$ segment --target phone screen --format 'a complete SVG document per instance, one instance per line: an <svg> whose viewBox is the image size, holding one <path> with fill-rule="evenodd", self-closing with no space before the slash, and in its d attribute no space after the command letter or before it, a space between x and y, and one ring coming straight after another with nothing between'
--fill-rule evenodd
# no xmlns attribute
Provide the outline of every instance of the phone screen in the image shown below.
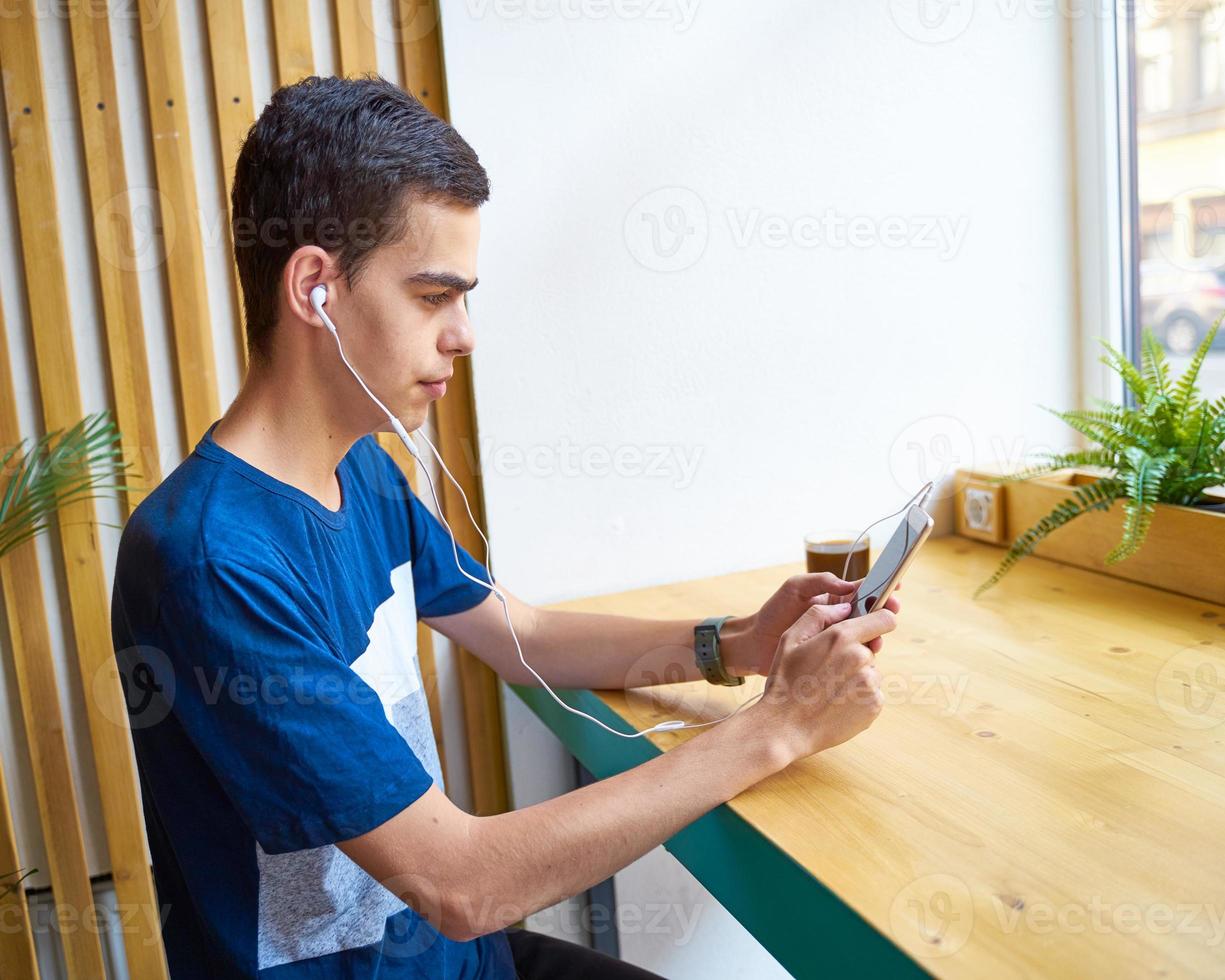
<svg viewBox="0 0 1225 980"><path fill-rule="evenodd" d="M869 612L877 602L887 597L917 548L927 536L932 526L932 519L917 505L910 508L862 582L856 597L856 614Z"/></svg>

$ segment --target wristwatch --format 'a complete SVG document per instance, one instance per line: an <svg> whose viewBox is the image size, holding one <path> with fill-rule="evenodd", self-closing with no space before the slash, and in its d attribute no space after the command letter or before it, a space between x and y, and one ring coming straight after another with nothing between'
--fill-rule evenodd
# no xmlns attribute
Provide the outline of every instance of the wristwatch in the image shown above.
<svg viewBox="0 0 1225 980"><path fill-rule="evenodd" d="M694 628L694 643L696 663L706 680L713 684L728 686L738 686L744 684L744 677L735 677L728 674L721 658L719 631L723 623L734 617L725 616L707 618Z"/></svg>

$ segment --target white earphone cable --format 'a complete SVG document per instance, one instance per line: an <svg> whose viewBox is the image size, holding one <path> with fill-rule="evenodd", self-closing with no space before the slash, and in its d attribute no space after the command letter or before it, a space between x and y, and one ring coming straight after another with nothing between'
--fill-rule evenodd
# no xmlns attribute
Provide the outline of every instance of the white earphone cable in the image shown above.
<svg viewBox="0 0 1225 980"><path fill-rule="evenodd" d="M445 464L437 449L424 433L418 433L427 444L442 469L461 495L470 520L486 545L486 566L490 574L490 583L477 579L461 567L454 533L442 512L428 467L422 467L440 520L451 538L453 554L457 569L468 579L489 588L501 604L506 622L522 664L563 709L588 719L616 736L629 738L638 737L652 732L704 726L723 721L762 696L759 694L741 704L735 709L719 719L698 724L688 724L678 721L667 721L634 733L626 733L615 730L597 718L568 704L558 696L544 679L526 660L511 618L506 596L495 586L490 544L473 517L466 495Z"/></svg>
<svg viewBox="0 0 1225 980"><path fill-rule="evenodd" d="M635 738L655 732L704 727L722 722L759 700L765 690L740 703L735 709L720 718L700 723L685 723L679 720L666 721L645 729L631 733L618 731L597 718L568 704L558 696L544 679L526 660L510 614L506 597L496 585L490 544L473 514L466 494L445 463L437 449L424 433L419 433L426 443L442 471L460 494L470 521L485 545L486 565L490 578L488 582L475 577L463 568L459 558L458 547L454 533L442 510L429 469L403 425L366 384L346 356L335 325L323 307L326 297L326 286L318 285L311 290L310 301L334 339L342 362L368 396L383 412L407 450L420 464L426 478L437 515L451 539L453 555L457 570L467 579L488 589L501 603L505 619L522 664L563 709L587 719L614 735L625 738ZM918 492L903 508L868 526L853 543L843 570L844 579L855 545L872 526L899 513L930 488L930 484Z"/></svg>
<svg viewBox="0 0 1225 980"><path fill-rule="evenodd" d="M491 580L487 582L473 576L461 566L454 533L442 510L433 479L418 450L401 423L373 393L347 358L335 324L323 308L326 296L326 287L316 285L310 293L310 301L334 339L342 361L347 369L374 403L381 409L409 453L422 464L421 469L426 478L437 515L451 539L453 555L457 570L467 579L490 590L502 605L504 616L521 662L560 706L567 711L581 716L619 737L632 738L655 732L691 727L702 727L724 720L760 698L760 694L742 703L730 713L714 721L688 725L678 720L667 721L634 733L620 732L591 715L565 703L531 665L527 662L511 618L506 597L496 586L490 544L473 515L468 498L431 441L421 433L442 470L458 491L464 503L469 519L484 543L486 551L486 566Z"/></svg>
<svg viewBox="0 0 1225 980"><path fill-rule="evenodd" d="M929 481L918 491L900 508L892 513L881 518L869 525L855 538L847 552L846 560L840 577L845 581L854 552L855 547L865 534L878 524L906 511L917 500L922 496L924 503L934 487L934 481Z"/></svg>

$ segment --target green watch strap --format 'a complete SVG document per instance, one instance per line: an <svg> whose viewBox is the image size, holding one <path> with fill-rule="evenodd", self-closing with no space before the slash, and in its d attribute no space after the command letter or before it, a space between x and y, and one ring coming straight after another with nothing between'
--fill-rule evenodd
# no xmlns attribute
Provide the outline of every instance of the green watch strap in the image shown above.
<svg viewBox="0 0 1225 980"><path fill-rule="evenodd" d="M694 639L695 659L699 669L707 681L714 684L726 686L738 686L744 683L744 677L735 677L728 674L721 656L719 630L724 623L733 616L709 617L694 627Z"/></svg>

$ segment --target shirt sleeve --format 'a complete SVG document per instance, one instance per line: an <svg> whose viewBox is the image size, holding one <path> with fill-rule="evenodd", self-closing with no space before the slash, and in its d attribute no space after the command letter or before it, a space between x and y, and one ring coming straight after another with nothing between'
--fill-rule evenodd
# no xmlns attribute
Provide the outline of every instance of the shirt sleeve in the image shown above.
<svg viewBox="0 0 1225 980"><path fill-rule="evenodd" d="M456 551L462 568L481 582L490 582L490 576L487 568L457 543L453 552L451 537L441 523L415 494L410 494L410 522L412 541L412 571L418 618L452 615L474 607L491 594L490 589L463 576L456 567Z"/></svg>
<svg viewBox="0 0 1225 980"><path fill-rule="evenodd" d="M270 854L315 847L355 837L383 823L420 797L433 783L428 771L387 717L377 693L345 661L297 599L270 576L230 560L209 559L194 566L162 593L159 615L159 653L151 667L171 705L171 714L203 757L258 842Z"/></svg>
<svg viewBox="0 0 1225 980"><path fill-rule="evenodd" d="M411 566L418 619L455 614L476 606L491 594L489 588L478 583L492 581L488 569L457 542L453 551L451 537L440 521L425 505L412 488L396 461L372 437L368 435L369 444L382 466L382 471L375 471L380 482L379 493L397 501L407 499ZM460 564L477 582L465 577L456 567L456 552ZM452 520L452 526L469 521L466 512Z"/></svg>

